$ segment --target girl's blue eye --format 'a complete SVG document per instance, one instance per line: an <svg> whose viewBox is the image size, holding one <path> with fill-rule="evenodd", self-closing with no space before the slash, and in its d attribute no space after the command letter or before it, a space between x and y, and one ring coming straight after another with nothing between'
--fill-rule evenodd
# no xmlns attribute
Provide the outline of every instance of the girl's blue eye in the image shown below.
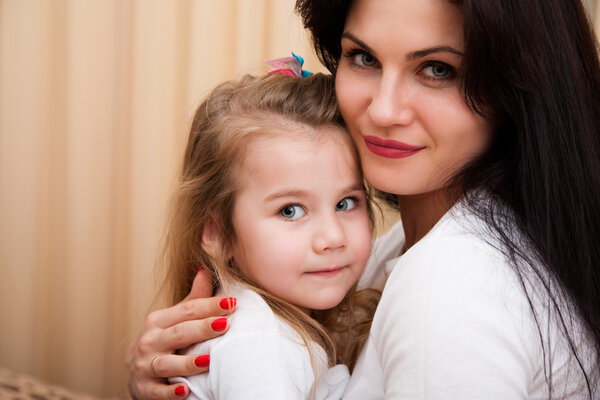
<svg viewBox="0 0 600 400"><path fill-rule="evenodd" d="M294 220L300 218L305 215L305 212L301 206L297 205L290 205L283 207L279 212L279 214L284 218Z"/></svg>
<svg viewBox="0 0 600 400"><path fill-rule="evenodd" d="M341 200L336 204L336 211L344 211L352 209L356 207L356 202L354 199L350 198L345 198Z"/></svg>

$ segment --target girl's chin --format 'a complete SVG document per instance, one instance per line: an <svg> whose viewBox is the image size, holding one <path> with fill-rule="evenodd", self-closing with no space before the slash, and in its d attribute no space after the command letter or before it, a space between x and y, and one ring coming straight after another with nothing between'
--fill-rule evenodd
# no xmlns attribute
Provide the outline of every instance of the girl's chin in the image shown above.
<svg viewBox="0 0 600 400"><path fill-rule="evenodd" d="M340 304L343 299L343 297L341 298L337 299L329 299L325 301L323 301L315 302L305 306L306 307L300 307L305 310L308 309L313 311L317 311L326 310L333 308Z"/></svg>

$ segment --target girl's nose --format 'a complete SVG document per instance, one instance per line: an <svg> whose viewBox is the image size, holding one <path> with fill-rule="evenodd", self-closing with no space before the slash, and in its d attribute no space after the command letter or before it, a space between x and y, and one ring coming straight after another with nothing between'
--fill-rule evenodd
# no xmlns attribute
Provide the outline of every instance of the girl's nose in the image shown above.
<svg viewBox="0 0 600 400"><path fill-rule="evenodd" d="M376 86L367 110L367 113L373 124L380 127L390 127L396 125L409 125L415 120L415 112L413 108L412 100L407 85L402 82L398 76L391 76L382 75L378 85Z"/></svg>
<svg viewBox="0 0 600 400"><path fill-rule="evenodd" d="M333 250L345 247L347 245L347 241L344 229L340 221L336 215L325 217L318 225L313 238L313 248L316 253L321 253L329 250Z"/></svg>

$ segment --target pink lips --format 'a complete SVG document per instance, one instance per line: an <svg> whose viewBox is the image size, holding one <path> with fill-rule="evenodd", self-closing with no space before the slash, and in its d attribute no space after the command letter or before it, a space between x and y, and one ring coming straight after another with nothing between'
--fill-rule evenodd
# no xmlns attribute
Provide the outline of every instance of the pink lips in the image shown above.
<svg viewBox="0 0 600 400"><path fill-rule="evenodd" d="M335 275L339 272L345 268L345 267L341 266L340 267L326 268L320 270L310 271L305 273L315 276L319 276L326 277Z"/></svg>
<svg viewBox="0 0 600 400"><path fill-rule="evenodd" d="M380 156L390 158L401 158L408 157L417 153L426 147L420 147L393 140L387 140L374 136L363 136L367 148L373 153Z"/></svg>

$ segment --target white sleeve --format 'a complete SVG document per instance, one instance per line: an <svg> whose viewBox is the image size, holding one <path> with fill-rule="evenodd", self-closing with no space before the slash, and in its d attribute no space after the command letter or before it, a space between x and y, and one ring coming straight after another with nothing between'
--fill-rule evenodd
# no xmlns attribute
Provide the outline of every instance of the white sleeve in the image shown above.
<svg viewBox="0 0 600 400"><path fill-rule="evenodd" d="M532 370L530 321L526 299L516 285L507 284L510 271L507 267L497 268L487 255L470 245L462 246L460 244L405 254L388 279L371 332L383 373L385 399L512 399L527 399Z"/></svg>
<svg viewBox="0 0 600 400"><path fill-rule="evenodd" d="M211 359L208 377L213 392L211 398L222 400L265 399L305 399L308 395L313 380L311 367L302 355L302 347L280 336L269 333L256 331L225 338L210 351ZM186 377L193 388L195 376Z"/></svg>

